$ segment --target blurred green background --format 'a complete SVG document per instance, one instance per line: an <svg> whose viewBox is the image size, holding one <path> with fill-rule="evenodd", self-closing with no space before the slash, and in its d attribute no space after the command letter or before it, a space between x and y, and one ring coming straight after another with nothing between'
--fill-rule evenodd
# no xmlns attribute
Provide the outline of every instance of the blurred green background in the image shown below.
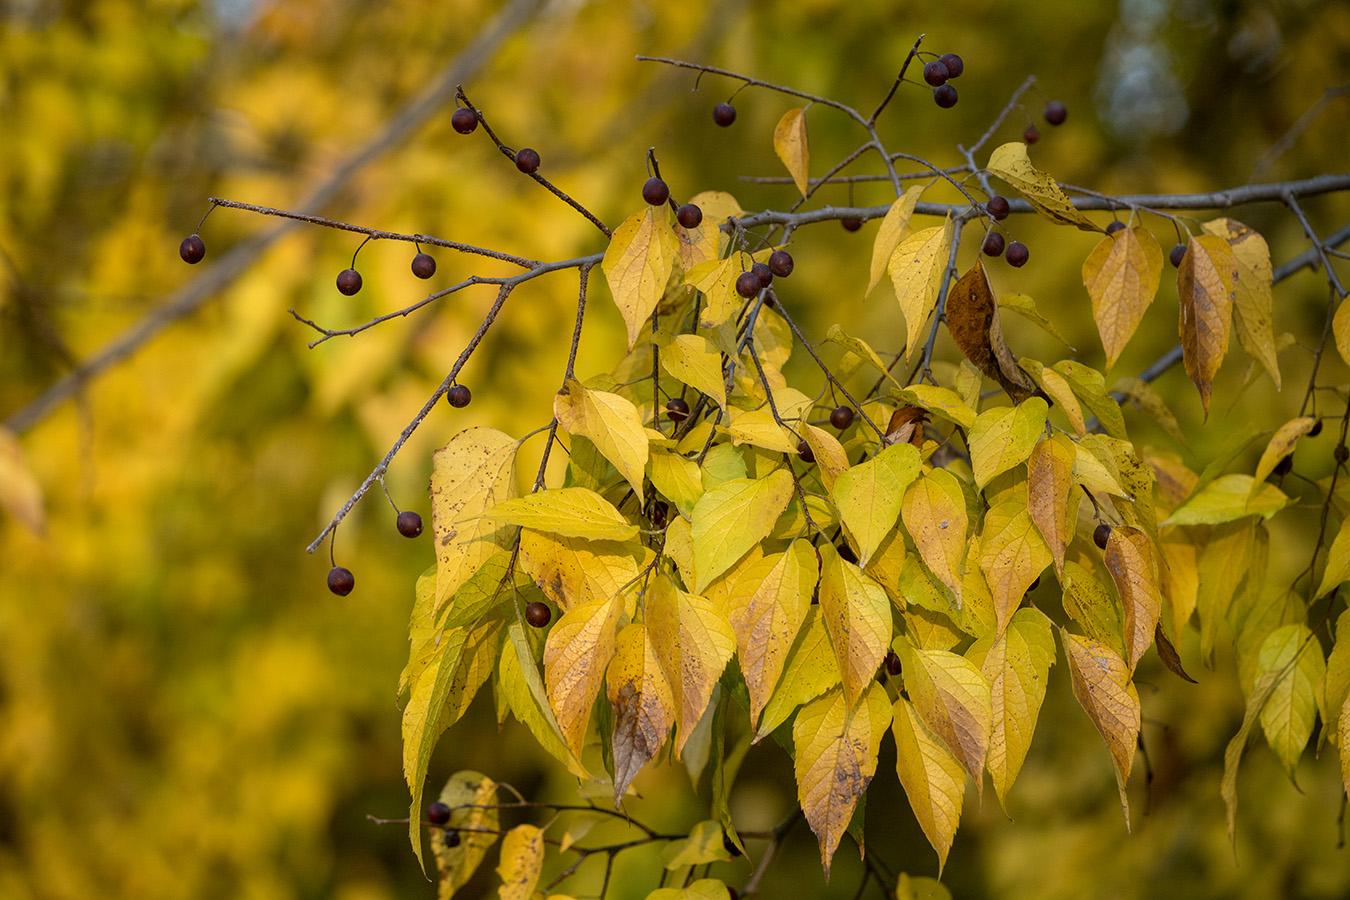
<svg viewBox="0 0 1350 900"><path fill-rule="evenodd" d="M1028 74L1040 83L996 140L1015 140L1030 120L1044 133L1032 159L1064 181L1112 192L1203 190L1345 170L1347 98L1334 99L1287 153L1263 164L1265 153L1329 87L1350 81L1350 5L1338 0L1041 0L714 2L226 0L6 0L0 15L0 407L46 497L43 532L0 513L0 898L399 898L433 896L409 853L404 828L368 822L406 810L395 691L416 575L434 559L428 540L401 539L386 501L372 493L337 532L336 559L356 572L356 591L338 599L323 588L328 560L302 552L425 400L476 327L492 293L472 290L357 337L306 348L314 335L286 312L345 328L424 297L405 244L370 244L359 256L366 289L347 299L332 287L359 240L324 228L293 229L253 258L226 255L277 225L253 214L217 209L203 227L207 261L189 269L174 252L215 196L287 209L311 196L450 65L506 143L539 149L548 176L613 225L639 206L646 148L654 145L675 195L728 189L751 211L792 203L790 186L739 182L738 175L782 175L769 137L788 100L753 88L737 95L738 122L719 130L709 111L736 83L633 61L639 52L708 62L869 108L885 94L911 43L965 57L959 105L944 112L918 87L903 86L881 124L891 148L956 165ZM1350 859L1341 848L1336 755L1305 759L1296 791L1263 746L1244 763L1236 862L1227 842L1219 785L1223 749L1243 711L1229 657L1190 687L1145 662L1140 681L1153 783L1132 779L1133 834L1124 833L1106 751L1056 668L1039 732L1005 818L992 798L969 802L944 879L958 897L1343 897L1350 893ZM450 101L352 171L310 212L389 230L425 233L550 260L601 251L600 234L509 166L481 132L466 138L449 128ZM465 426L488 424L519 435L546 423L574 312L575 280L563 275L523 287L461 379L475 391L468 410L438 409L405 448L386 479L395 502L428 515L429 452ZM835 320L889 351L904 328L884 290L862 304L875 223L854 236L829 223L798 233L789 303L820 334ZM486 694L436 752L431 791L455 768L476 768L537 798L574 799L574 787L513 722L500 735ZM1289 418L1302 396L1310 354L1288 350L1281 394L1263 377L1239 394L1247 360L1234 347L1208 424L1179 368L1158 382L1202 458L1238 423ZM1091 365L1103 361L1077 270L1093 241L1017 221L1033 263L1017 273L995 267L995 289L1030 292ZM206 303L40 417L27 405L79 361L208 277L223 278ZM936 859L910 815L886 748L868 804L869 850L895 871L935 875ZM813 838L800 826L770 870L763 896L853 896L861 868L845 846L825 887ZM743 829L769 828L793 806L790 764L772 746L754 749L733 799ZM634 814L660 829L683 829L707 815L678 766L642 776ZM1276 328L1314 346L1326 304L1325 282L1307 272L1277 290ZM600 286L582 345L581 377L608 370L621 355L622 325ZM1135 373L1176 342L1175 300L1164 291L1116 371ZM809 112L815 173L863 140L840 115ZM1268 235L1276 264L1306 247L1290 215L1264 206L1231 212ZM1289 579L1308 525L1277 520L1272 569ZM651 856L621 863L611 897L642 896L655 885ZM494 268L439 250L434 289ZM1350 202L1332 197L1307 203L1322 234L1350 222ZM1051 361L1067 351L1011 322L1013 349ZM821 192L832 204L884 204L883 184ZM1301 448L1298 472L1326 474L1333 435ZM1053 130L1038 119L1045 96L1068 104L1069 124ZM1183 455L1154 425L1131 413L1131 430ZM721 871L735 885L750 873L743 861ZM1151 220L1165 248L1172 228Z"/></svg>

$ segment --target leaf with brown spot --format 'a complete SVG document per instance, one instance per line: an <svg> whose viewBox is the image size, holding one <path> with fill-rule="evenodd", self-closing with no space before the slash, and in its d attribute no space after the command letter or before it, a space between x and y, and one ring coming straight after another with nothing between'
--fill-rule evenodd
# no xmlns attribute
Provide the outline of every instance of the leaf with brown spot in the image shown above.
<svg viewBox="0 0 1350 900"><path fill-rule="evenodd" d="M1082 230L1099 232L1103 230L1072 206L1072 202L1051 176L1036 169L1029 160L1026 143L1010 141L994 150L986 167L988 172L1000 178L1017 190L1038 213L1057 224L1073 225Z"/></svg>
<svg viewBox="0 0 1350 900"><path fill-rule="evenodd" d="M607 695L614 712L612 743L614 764L614 801L617 809L630 784L645 764L653 758L664 743L675 717L675 705L670 686L656 656L646 625L634 623L627 626L619 632L615 641L613 656L606 669Z"/></svg>
<svg viewBox="0 0 1350 900"><path fill-rule="evenodd" d="M629 349L634 346L642 329L650 320L652 312L662 297L679 252L679 242L670 223L670 213L664 208L650 206L626 219L614 232L601 264L616 304L626 324Z"/></svg>
<svg viewBox="0 0 1350 900"><path fill-rule="evenodd" d="M1125 662L1107 646L1091 639L1060 630L1068 661L1073 691L1075 696L1105 741L1112 756L1120 799L1128 831L1129 827L1129 810L1126 785L1131 769L1141 723L1141 708L1137 691L1130 678Z"/></svg>
<svg viewBox="0 0 1350 900"><path fill-rule="evenodd" d="M967 547L968 516L963 492L957 477L942 469L934 469L910 485L905 494L901 514L905 527L929 570L953 592L958 610L962 601L962 575Z"/></svg>
<svg viewBox="0 0 1350 900"><path fill-rule="evenodd" d="M1212 382L1228 349L1233 300L1238 274L1238 260L1231 247L1223 238L1207 234L1191 237L1178 273L1178 288L1180 299L1180 335L1183 347L1183 361L1188 375L1199 391L1207 419Z"/></svg>
<svg viewBox="0 0 1350 900"><path fill-rule="evenodd" d="M912 704L902 696L894 704L892 715L892 730L896 745L896 763L897 773L918 823L939 857L939 874L944 866L958 826L966 783L966 771L947 746L922 720Z"/></svg>
<svg viewBox="0 0 1350 900"><path fill-rule="evenodd" d="M1105 564L1116 586L1123 610L1123 632L1126 662L1130 673L1134 671L1139 659L1151 644L1161 611L1161 598L1157 577L1157 564L1152 545L1145 534L1137 528L1119 525L1111 530L1104 555Z"/></svg>
<svg viewBox="0 0 1350 900"><path fill-rule="evenodd" d="M709 704L712 693L726 665L736 651L735 634L721 607L707 598L680 591L668 579L658 578L651 583L645 600L644 613L649 636L672 692L677 730L676 753L682 754L691 733Z"/></svg>
<svg viewBox="0 0 1350 900"><path fill-rule="evenodd" d="M1001 634L1031 585L1044 569L1054 561L1051 551L1032 522L1025 497L1014 496L998 503L986 513L981 538L979 565L992 589L997 633Z"/></svg>
<svg viewBox="0 0 1350 900"><path fill-rule="evenodd" d="M1253 476L1249 497L1254 497L1263 486L1263 482L1274 470L1281 460L1293 452L1299 438L1307 434L1318 420L1314 417L1305 416L1295 418L1280 426L1271 438L1263 452Z"/></svg>
<svg viewBox="0 0 1350 900"><path fill-rule="evenodd" d="M819 593L821 614L838 662L846 697L854 702L871 683L886 653L892 633L892 617L889 599L883 588L858 567L841 559L831 544L824 543L818 549L822 560Z"/></svg>
<svg viewBox="0 0 1350 900"><path fill-rule="evenodd" d="M562 616L550 631L544 650L545 681L549 700L564 738L574 754L580 756L593 705L605 680L605 673L614 651L623 604L618 598L607 598L580 605Z"/></svg>
<svg viewBox="0 0 1350 900"><path fill-rule="evenodd" d="M981 261L977 261L950 289L946 304L945 317L949 331L961 352L986 375L1000 384L1016 402L1020 402L1033 394L1037 387L1018 366L1003 338L992 289Z"/></svg>
<svg viewBox="0 0 1350 900"><path fill-rule="evenodd" d="M916 649L906 639L900 639L897 647L902 663L905 689L924 723L944 741L982 792L982 773L988 751L992 712L990 687L978 667L968 659L949 651Z"/></svg>

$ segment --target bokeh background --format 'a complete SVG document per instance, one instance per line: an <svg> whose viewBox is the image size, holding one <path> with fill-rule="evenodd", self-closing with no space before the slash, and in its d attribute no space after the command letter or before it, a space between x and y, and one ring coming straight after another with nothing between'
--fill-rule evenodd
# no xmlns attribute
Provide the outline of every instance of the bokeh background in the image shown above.
<svg viewBox="0 0 1350 900"><path fill-rule="evenodd" d="M1037 121L1044 136L1032 158L1064 181L1113 192L1195 191L1346 170L1348 99L1335 97L1283 155L1266 153L1329 88L1350 81L1350 5L1338 0L1037 0L715 2L315 0L8 0L0 5L0 411L44 497L43 528L0 512L0 898L384 899L433 896L408 850L404 828L366 820L404 813L396 690L415 576L434 559L428 540L401 539L384 498L371 494L338 531L336 558L356 573L357 590L340 599L325 590L326 555L304 549L412 417L476 327L492 293L469 291L357 337L306 348L313 335L286 311L344 328L423 297L405 244L372 244L359 255L365 290L346 299L332 285L359 242L351 235L217 209L202 227L207 261L189 269L175 253L215 195L558 260L603 249L598 232L511 168L481 133L462 138L448 125L453 102L413 103L430 85L459 79L507 144L538 148L549 176L612 225L637 207L649 145L677 196L728 189L751 211L791 203L790 186L740 182L740 175L782 175L769 140L786 98L744 90L732 129L715 128L709 110L737 84L634 61L638 52L705 61L870 108L886 91L912 42L965 57L958 106L939 111L924 89L904 85L882 123L891 147L952 166L1029 74L1040 81L999 141ZM1222 752L1243 710L1230 657L1205 672L1183 643L1201 684L1184 686L1146 662L1141 687L1153 780L1132 779L1133 834L1125 834L1106 751L1056 668L1038 736L1005 818L992 797L970 801L944 878L957 897L1345 897L1350 890L1335 753L1305 758L1295 790L1263 746L1244 763L1236 858L1227 841L1219 792ZM397 504L428 514L429 453L462 427L488 424L520 435L546 422L574 311L576 285L569 275L523 287L463 377L476 398L467 410L438 409L408 444L386 479ZM855 236L828 222L796 236L797 271L783 296L819 334L836 319L885 350L901 345L902 322L883 290L863 304L874 223ZM431 786L457 768L476 768L537 798L575 799L575 787L515 723L498 733L488 693L440 744ZM1158 381L1201 457L1239 423L1284 420L1301 397L1310 355L1296 346L1284 354L1285 391L1260 378L1244 391L1241 353L1224 367L1209 423L1179 369ZM1078 270L1092 240L1017 221L1033 262L1018 273L996 266L995 288L1030 292L1089 364L1102 364ZM868 806L869 851L897 871L935 875L937 859L916 828L885 751ZM812 837L799 827L771 869L763 895L853 897L862 870L846 844L826 887ZM769 827L792 807L791 765L772 747L754 748L733 800L744 829ZM634 814L663 830L683 829L708 814L679 766L644 775ZM1315 344L1326 303L1325 283L1305 272L1277 291L1276 329ZM622 324L598 286L578 368L584 376L609 369L620 356ZM48 406L42 392L132 328L164 322L152 338ZM1175 342L1175 301L1164 291L1116 371L1137 372ZM862 141L842 118L820 109L809 114L815 172ZM1267 233L1276 264L1306 247L1288 213L1256 206L1232 214ZM642 896L656 884L651 856L621 863L610 896ZM1296 571L1308 530L1295 521L1276 530L1272 569ZM1332 430L1300 449L1296 470L1317 478L1329 469ZM1066 353L1034 331L1007 325L1015 350L1052 360ZM433 288L492 268L442 251ZM1344 198L1308 202L1322 234L1350 221ZM882 184L823 192L832 204L884 204ZM1068 104L1069 124L1053 130L1038 119L1045 97ZM1194 461L1145 419L1130 413L1131 429ZM744 861L722 870L732 884L749 874ZM1171 225L1148 219L1166 248Z"/></svg>

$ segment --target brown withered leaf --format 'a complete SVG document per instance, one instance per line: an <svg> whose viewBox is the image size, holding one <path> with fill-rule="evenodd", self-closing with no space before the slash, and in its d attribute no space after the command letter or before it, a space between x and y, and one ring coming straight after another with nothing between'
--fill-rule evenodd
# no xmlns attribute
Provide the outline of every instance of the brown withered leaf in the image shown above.
<svg viewBox="0 0 1350 900"><path fill-rule="evenodd" d="M963 354L985 374L1000 384L1016 402L1020 403L1036 391L1036 386L1017 365L1002 336L994 296L982 263L978 262L951 287L946 303L946 319L949 332Z"/></svg>
<svg viewBox="0 0 1350 900"><path fill-rule="evenodd" d="M1184 670L1178 651L1165 635L1160 622L1155 628L1155 643L1160 657L1169 670L1184 680L1191 683L1199 683Z"/></svg>
<svg viewBox="0 0 1350 900"><path fill-rule="evenodd" d="M1238 275L1238 260L1227 241L1214 235L1205 234L1191 237L1178 274L1178 289L1180 301L1180 335L1183 347L1183 360L1187 374L1199 390L1207 419L1212 381L1228 349L1234 292Z"/></svg>
<svg viewBox="0 0 1350 900"><path fill-rule="evenodd" d="M923 423L927 420L927 411L917 406L903 406L896 410L889 422L883 442L885 446L906 442L918 448L922 448L924 433Z"/></svg>

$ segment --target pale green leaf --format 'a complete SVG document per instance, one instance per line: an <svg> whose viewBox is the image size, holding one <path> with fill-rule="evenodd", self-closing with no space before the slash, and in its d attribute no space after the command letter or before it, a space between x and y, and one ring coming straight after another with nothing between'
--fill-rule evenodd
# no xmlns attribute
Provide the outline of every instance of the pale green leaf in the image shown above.
<svg viewBox="0 0 1350 900"><path fill-rule="evenodd" d="M1017 406L993 408L978 415L970 430L969 441L976 486L981 490L995 476L1027 460L1035 446L1043 436L1048 408L1046 402L1038 397L1032 397Z"/></svg>
<svg viewBox="0 0 1350 900"><path fill-rule="evenodd" d="M749 550L771 532L778 516L785 510L793 494L792 475L785 469L778 469L764 479L732 479L708 490L695 506L692 517L691 532L697 580L695 590L699 592Z"/></svg>

